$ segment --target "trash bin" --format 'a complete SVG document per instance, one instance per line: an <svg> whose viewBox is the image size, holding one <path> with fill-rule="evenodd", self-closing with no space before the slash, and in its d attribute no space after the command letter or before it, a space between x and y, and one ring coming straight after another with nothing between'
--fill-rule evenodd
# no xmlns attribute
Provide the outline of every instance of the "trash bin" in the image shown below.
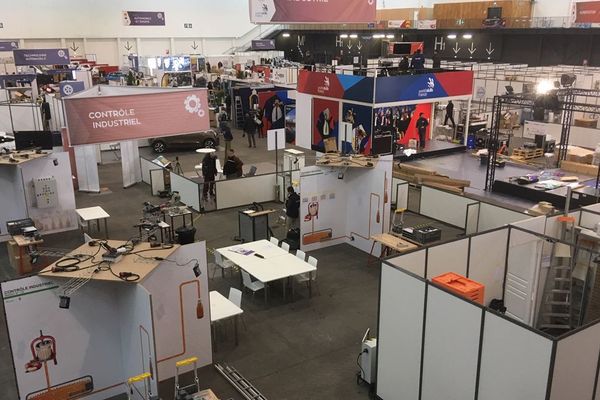
<svg viewBox="0 0 600 400"><path fill-rule="evenodd" d="M178 244L183 245L192 243L196 240L195 239L196 228L192 226L181 226L175 230L177 237Z"/></svg>

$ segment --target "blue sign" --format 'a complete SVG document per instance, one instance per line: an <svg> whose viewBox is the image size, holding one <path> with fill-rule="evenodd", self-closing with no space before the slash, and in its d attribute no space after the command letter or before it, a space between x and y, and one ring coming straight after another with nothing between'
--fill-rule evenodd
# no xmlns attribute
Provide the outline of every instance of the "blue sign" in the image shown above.
<svg viewBox="0 0 600 400"><path fill-rule="evenodd" d="M60 82L60 91L61 97L67 97L73 94L84 90L85 88L84 82L80 81L64 81Z"/></svg>
<svg viewBox="0 0 600 400"><path fill-rule="evenodd" d="M385 103L441 98L449 96L446 91L434 74L422 74L420 75L412 75L388 77L381 77L376 79L376 103Z"/></svg>
<svg viewBox="0 0 600 400"><path fill-rule="evenodd" d="M67 48L57 48L53 49L21 49L13 50L14 61L16 66L47 65L68 65L70 62L69 52Z"/></svg>
<svg viewBox="0 0 600 400"><path fill-rule="evenodd" d="M10 41L0 41L0 51L12 51L19 48L19 42L16 40L12 40Z"/></svg>
<svg viewBox="0 0 600 400"><path fill-rule="evenodd" d="M129 26L165 26L165 13L163 12L132 11L123 11L123 21L124 25Z"/></svg>

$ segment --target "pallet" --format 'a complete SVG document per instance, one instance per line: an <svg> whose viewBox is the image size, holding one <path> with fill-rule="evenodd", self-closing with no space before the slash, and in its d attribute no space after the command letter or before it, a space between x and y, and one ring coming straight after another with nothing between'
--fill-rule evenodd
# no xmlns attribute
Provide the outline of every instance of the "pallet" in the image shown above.
<svg viewBox="0 0 600 400"><path fill-rule="evenodd" d="M514 149L513 152L512 157L518 158L526 160L542 157L544 154L542 149L527 150L523 149Z"/></svg>

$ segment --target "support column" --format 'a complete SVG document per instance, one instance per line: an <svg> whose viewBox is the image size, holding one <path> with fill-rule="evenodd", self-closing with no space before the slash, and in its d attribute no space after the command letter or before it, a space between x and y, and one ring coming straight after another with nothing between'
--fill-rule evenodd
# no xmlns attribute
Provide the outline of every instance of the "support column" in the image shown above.
<svg viewBox="0 0 600 400"><path fill-rule="evenodd" d="M121 53L122 43L120 37L116 38L117 45L116 48L116 53L118 65L121 66Z"/></svg>
<svg viewBox="0 0 600 400"><path fill-rule="evenodd" d="M470 123L470 116L472 100L470 97L468 100L467 111L467 113L465 123L465 133L463 143L466 147L467 143L468 135Z"/></svg>

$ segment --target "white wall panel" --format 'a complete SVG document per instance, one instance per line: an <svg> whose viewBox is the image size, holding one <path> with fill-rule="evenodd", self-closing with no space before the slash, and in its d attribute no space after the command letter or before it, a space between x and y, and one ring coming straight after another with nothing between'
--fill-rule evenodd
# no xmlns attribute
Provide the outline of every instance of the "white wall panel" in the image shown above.
<svg viewBox="0 0 600 400"><path fill-rule="evenodd" d="M273 201L275 198L275 174L269 174L245 178L220 181L216 182L217 202L218 209L228 208L251 204L254 202L262 202Z"/></svg>
<svg viewBox="0 0 600 400"><path fill-rule="evenodd" d="M427 269L427 278L429 279L448 272L453 272L465 276L467 272L468 244L469 242L468 238L428 248Z"/></svg>
<svg viewBox="0 0 600 400"><path fill-rule="evenodd" d="M421 214L458 227L464 228L466 221L467 204L476 203L475 200L462 196L425 186L423 186L421 191L420 210Z"/></svg>
<svg viewBox="0 0 600 400"><path fill-rule="evenodd" d="M204 55L218 55L222 54L233 46L233 41L229 38L204 38ZM212 64L216 66L216 63Z"/></svg>
<svg viewBox="0 0 600 400"><path fill-rule="evenodd" d="M474 398L480 337L482 310L478 307L459 298L449 294L433 286L429 286L428 292L424 349L422 400L462 400Z"/></svg>
<svg viewBox="0 0 600 400"><path fill-rule="evenodd" d="M170 52L171 44L169 38L146 38L141 42L140 47L138 51L140 55L145 56L153 56L166 55Z"/></svg>
<svg viewBox="0 0 600 400"><path fill-rule="evenodd" d="M425 271L426 253L426 249L417 251L386 260L391 264L397 266L419 276L424 278Z"/></svg>
<svg viewBox="0 0 600 400"><path fill-rule="evenodd" d="M301 93L297 93L296 100L296 145L303 148L311 149L312 122L311 112L312 114L312 96Z"/></svg>
<svg viewBox="0 0 600 400"><path fill-rule="evenodd" d="M468 278L485 285L484 298L484 305L488 305L493 298L500 299L504 296L502 292L503 286L506 252L506 248L508 236L508 229L504 229L471 237L470 261Z"/></svg>
<svg viewBox="0 0 600 400"><path fill-rule="evenodd" d="M177 191L180 195L183 203L197 211L200 211L200 185L194 181L171 172L170 174L171 190L173 192Z"/></svg>
<svg viewBox="0 0 600 400"><path fill-rule="evenodd" d="M486 203L481 203L479 216L478 231L481 232L509 224L515 222L531 218L529 215Z"/></svg>
<svg viewBox="0 0 600 400"><path fill-rule="evenodd" d="M424 303L425 295L425 283L405 273L387 265L383 264L382 269L380 308L380 321L378 343L378 362L377 395L384 400L393 400L398 398L398 394L402 392L402 398L406 400L418 400Z"/></svg>

